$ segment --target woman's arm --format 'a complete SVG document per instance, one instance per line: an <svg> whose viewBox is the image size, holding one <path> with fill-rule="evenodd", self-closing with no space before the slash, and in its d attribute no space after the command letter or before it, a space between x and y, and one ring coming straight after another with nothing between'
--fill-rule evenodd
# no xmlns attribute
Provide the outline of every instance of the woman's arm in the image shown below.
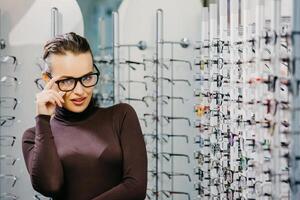
<svg viewBox="0 0 300 200"><path fill-rule="evenodd" d="M121 183L110 190L92 199L93 200L144 200L146 195L147 181L147 157L145 144L141 129L137 115L134 109L129 104L121 103L117 112L125 113L114 123L119 123L120 141L123 154L123 179Z"/></svg>
<svg viewBox="0 0 300 200"><path fill-rule="evenodd" d="M36 122L36 126L32 128L27 129L24 133L22 139L22 149L25 162L28 171L30 175L31 182L34 189L40 193L46 196L55 196L59 191L63 184L63 169L57 151L51 129L50 124L50 115L39 114L35 118Z"/></svg>

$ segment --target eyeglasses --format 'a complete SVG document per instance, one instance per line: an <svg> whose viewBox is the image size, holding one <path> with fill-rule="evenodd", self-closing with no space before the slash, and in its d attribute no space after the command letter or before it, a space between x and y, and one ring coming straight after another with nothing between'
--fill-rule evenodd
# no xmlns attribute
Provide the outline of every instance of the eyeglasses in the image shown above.
<svg viewBox="0 0 300 200"><path fill-rule="evenodd" d="M77 78L73 77L55 81L55 82L60 90L66 92L72 91L76 86L78 81L85 87L91 87L96 85L99 79L100 72L99 71L95 64L92 65L96 68L97 72L91 73L88 74ZM53 78L51 74L47 72L48 76L52 79Z"/></svg>
<svg viewBox="0 0 300 200"><path fill-rule="evenodd" d="M159 191L167 197L167 198L171 198L171 196L178 195L182 195L186 196L188 200L192 199L191 198L189 193L180 191L165 190L163 190Z"/></svg>
<svg viewBox="0 0 300 200"><path fill-rule="evenodd" d="M2 161L6 163L7 165L11 166L15 165L15 163L21 159L14 157L10 155L3 154L1 155L0 156L0 160L2 164Z"/></svg>
<svg viewBox="0 0 300 200"><path fill-rule="evenodd" d="M5 127L12 126L14 122L15 118L15 116L5 115L1 116L0 117L0 126L3 127L1 126Z"/></svg>
<svg viewBox="0 0 300 200"><path fill-rule="evenodd" d="M9 147L10 145L10 147L14 146L16 139L16 137L15 136L7 135L1 135L0 138L0 146L4 146Z"/></svg>
<svg viewBox="0 0 300 200"><path fill-rule="evenodd" d="M14 66L14 73L16 69L17 64L18 66L18 61L16 57L14 56L0 56L0 63L4 63L11 64Z"/></svg>
<svg viewBox="0 0 300 200"><path fill-rule="evenodd" d="M0 194L0 199L4 199L7 200L5 199L10 200L17 200L19 197L14 194L5 192Z"/></svg>
<svg viewBox="0 0 300 200"><path fill-rule="evenodd" d="M39 90L43 90L45 86L45 84L42 78L36 78L34 81L36 86Z"/></svg>
<svg viewBox="0 0 300 200"><path fill-rule="evenodd" d="M7 183L7 184L11 182L12 182L11 185L11 187L14 187L16 183L16 182L18 179L18 177L14 175L10 174L0 174L0 180L5 180L1 182L3 182Z"/></svg>
<svg viewBox="0 0 300 200"><path fill-rule="evenodd" d="M191 178L189 174L187 173L173 172L169 172L164 171L160 172L160 173L166 176L170 179L174 178L172 177L178 176L187 177L188 181L191 182Z"/></svg>
<svg viewBox="0 0 300 200"><path fill-rule="evenodd" d="M19 102L17 98L13 97L0 97L0 106L4 108L12 108L14 111L16 107Z"/></svg>
<svg viewBox="0 0 300 200"><path fill-rule="evenodd" d="M114 102L114 98L112 90L110 93L102 92L103 93L95 92L94 98L95 97L96 100L97 98L97 103L99 101L104 104L108 104L112 102Z"/></svg>
<svg viewBox="0 0 300 200"><path fill-rule="evenodd" d="M4 75L6 76L1 77L0 82L1 87L2 85L7 87L20 85L22 82L18 80L18 78L14 76L8 75Z"/></svg>
<svg viewBox="0 0 300 200"><path fill-rule="evenodd" d="M50 200L53 198L46 197L41 194L37 193L39 194L35 194L34 197L35 200Z"/></svg>
<svg viewBox="0 0 300 200"><path fill-rule="evenodd" d="M162 141L166 143L169 142L170 139L181 138L185 139L186 143L189 143L189 140L188 135L180 134L167 134L163 133L159 136L154 133L143 133L144 139L147 145L149 144L153 144L156 140L158 140Z"/></svg>

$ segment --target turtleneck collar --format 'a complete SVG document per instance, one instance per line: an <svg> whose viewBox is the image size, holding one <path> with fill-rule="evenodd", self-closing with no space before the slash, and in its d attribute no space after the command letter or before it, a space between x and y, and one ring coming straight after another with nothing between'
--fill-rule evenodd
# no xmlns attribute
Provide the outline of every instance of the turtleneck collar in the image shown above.
<svg viewBox="0 0 300 200"><path fill-rule="evenodd" d="M92 97L86 109L81 112L74 112L67 109L66 108L57 106L55 109L55 113L54 118L60 121L67 123L67 124L74 123L82 121L86 119L96 111L96 106L94 98Z"/></svg>

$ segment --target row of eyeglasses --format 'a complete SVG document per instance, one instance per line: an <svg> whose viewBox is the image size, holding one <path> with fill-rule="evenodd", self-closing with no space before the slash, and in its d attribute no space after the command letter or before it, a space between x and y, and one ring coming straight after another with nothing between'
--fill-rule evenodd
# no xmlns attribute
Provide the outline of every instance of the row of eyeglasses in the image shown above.
<svg viewBox="0 0 300 200"><path fill-rule="evenodd" d="M13 133L12 129L15 127L16 123L20 123L21 121L16 115L16 110L20 107L21 101L17 97L17 92L19 87L22 83L16 75L15 77L15 73L20 64L15 56L4 55L0 55L0 60L1 72L4 71L4 75L0 78L1 94L0 98L1 114L0 116L1 120L0 124L1 128L0 141L1 152L0 157L1 169L5 169L5 171L0 173L1 189L0 199L7 200L13 200L20 199L20 195L16 194L15 189L17 184L20 177L14 174L14 169L17 169L17 166L21 159L13 154L14 150L13 149L18 139ZM38 89L43 89L44 82L39 78L34 81ZM48 199L52 199L43 196L35 191L33 198L37 200Z"/></svg>
<svg viewBox="0 0 300 200"><path fill-rule="evenodd" d="M198 71L194 78L200 87L194 89L194 97L200 101L193 107L197 118L193 126L199 130L199 135L194 138L194 142L200 149L193 154L196 161L195 173L200 180L194 185L200 199L230 200L235 199L272 199L276 183L281 189L281 199L290 199L290 171L291 117L292 106L291 101L292 91L292 81L289 75L293 73L292 68L293 64L291 56L291 39L288 33L266 32L260 38L250 38L245 41L237 41L231 45L229 41L217 39L213 41L206 40L201 42L196 49L200 55L197 61ZM273 56L274 48L280 42L280 56ZM274 59L278 59L278 65L274 65ZM277 140L278 145L274 145ZM275 166L276 161L279 165Z"/></svg>
<svg viewBox="0 0 300 200"><path fill-rule="evenodd" d="M2 172L1 170L0 176L1 188L0 199L17 199L20 197L15 194L14 189L20 177L14 174L14 170L21 159L12 154L17 138L15 134L13 134L12 128L14 127L15 123L20 122L15 114L15 110L20 106L20 100L16 96L16 91L21 82L14 74L16 70L19 65L18 60L15 56L5 55L0 55L0 68L1 72L0 85L1 89L0 102L1 109L0 120L0 149L1 147L0 161Z"/></svg>
<svg viewBox="0 0 300 200"><path fill-rule="evenodd" d="M142 61L125 60L123 63L128 65L128 70L135 71L134 65L141 66L143 73L140 73L140 77L134 77L140 80L126 80L119 83L119 86L123 92L126 92L127 88L139 85L144 88L145 92L143 96L138 97L125 96L120 100L131 102L135 104L141 104L145 109L138 114L142 128L147 150L149 164L148 167L148 183L146 199L177 198L183 198L192 199L191 194L183 188L175 187L174 184L179 178L183 180L186 187L191 188L193 179L189 171L178 170L175 163L179 163L185 167L186 170L191 163L191 158L190 154L182 152L180 148L170 148L174 142L179 142L184 146L190 146L190 140L188 132L181 133L174 129L174 125L178 123L183 124L185 130L192 126L192 120L187 116L178 115L179 110L175 110L174 103L185 106L189 103L187 98L183 95L174 95L172 91L176 89L178 83L192 92L190 79L179 78L156 74L155 72L157 64L159 71L163 70L165 74L172 71L175 63L181 64L185 68L192 72L192 63L189 59L175 58L147 58L143 57ZM187 39L179 41L168 41L168 43L178 44L183 48L189 46ZM161 88L159 94L155 93L159 91L151 93L151 89L155 90L156 86L161 87L162 83L171 90L165 91ZM155 106L158 102L159 108L170 109L169 113L165 112L161 113L156 112Z"/></svg>

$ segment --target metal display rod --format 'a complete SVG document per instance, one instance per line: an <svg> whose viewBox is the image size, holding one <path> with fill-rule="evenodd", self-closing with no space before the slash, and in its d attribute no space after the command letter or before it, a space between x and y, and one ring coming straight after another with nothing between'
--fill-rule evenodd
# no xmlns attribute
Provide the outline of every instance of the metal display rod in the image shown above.
<svg viewBox="0 0 300 200"><path fill-rule="evenodd" d="M157 62L156 63L156 80L158 80L159 73L158 70L159 70L159 66L162 65L159 61L160 57L159 56L163 57L163 45L160 45L160 43L163 39L163 24L164 22L163 9L157 9L156 12L156 41L155 58ZM159 161L157 156L156 159L156 164L155 164L157 176L155 178L155 188L157 194L159 189L158 185L159 183L158 176L158 167ZM156 116L160 115L159 114L159 105L158 101L156 101L155 112ZM159 134L159 126L157 120L156 122L156 127L155 131L156 137L157 138ZM156 100L157 100L159 95L158 92L159 87L158 86L158 81L156 83ZM156 140L155 147L156 154L158 154L159 149L158 148L158 140ZM156 194L155 199L158 200L158 195L157 196ZM162 105L161 108L162 109ZM162 114L162 110L161 111Z"/></svg>
<svg viewBox="0 0 300 200"><path fill-rule="evenodd" d="M300 5L300 0L293 0L293 21L292 44L294 64L293 69L296 70L292 72L294 73L292 84L293 84L293 102L292 123L292 129L293 137L292 141L293 141L291 157L292 157L291 162L291 180L292 200L298 200L300 196L300 154L299 150L300 140L300 123L299 125L300 115L299 109L300 101L299 91L300 69L300 48L299 50L300 42L300 11L299 13Z"/></svg>
<svg viewBox="0 0 300 200"><path fill-rule="evenodd" d="M51 36L52 38L56 36L58 33L58 9L56 7L52 7L51 10Z"/></svg>
<svg viewBox="0 0 300 200"><path fill-rule="evenodd" d="M2 25L3 27L2 20L2 13L0 8L0 48L1 50L5 48L6 46L5 40L2 38L3 30L2 32L3 28Z"/></svg>
<svg viewBox="0 0 300 200"><path fill-rule="evenodd" d="M120 76L119 63L118 63L120 59L120 48L116 48L119 46L119 39L120 41L119 32L119 14L118 12L114 12L112 13L113 17L113 67L115 80L114 84L114 95L115 93L114 103L119 103L120 101L120 92L118 88L118 87L120 83Z"/></svg>

